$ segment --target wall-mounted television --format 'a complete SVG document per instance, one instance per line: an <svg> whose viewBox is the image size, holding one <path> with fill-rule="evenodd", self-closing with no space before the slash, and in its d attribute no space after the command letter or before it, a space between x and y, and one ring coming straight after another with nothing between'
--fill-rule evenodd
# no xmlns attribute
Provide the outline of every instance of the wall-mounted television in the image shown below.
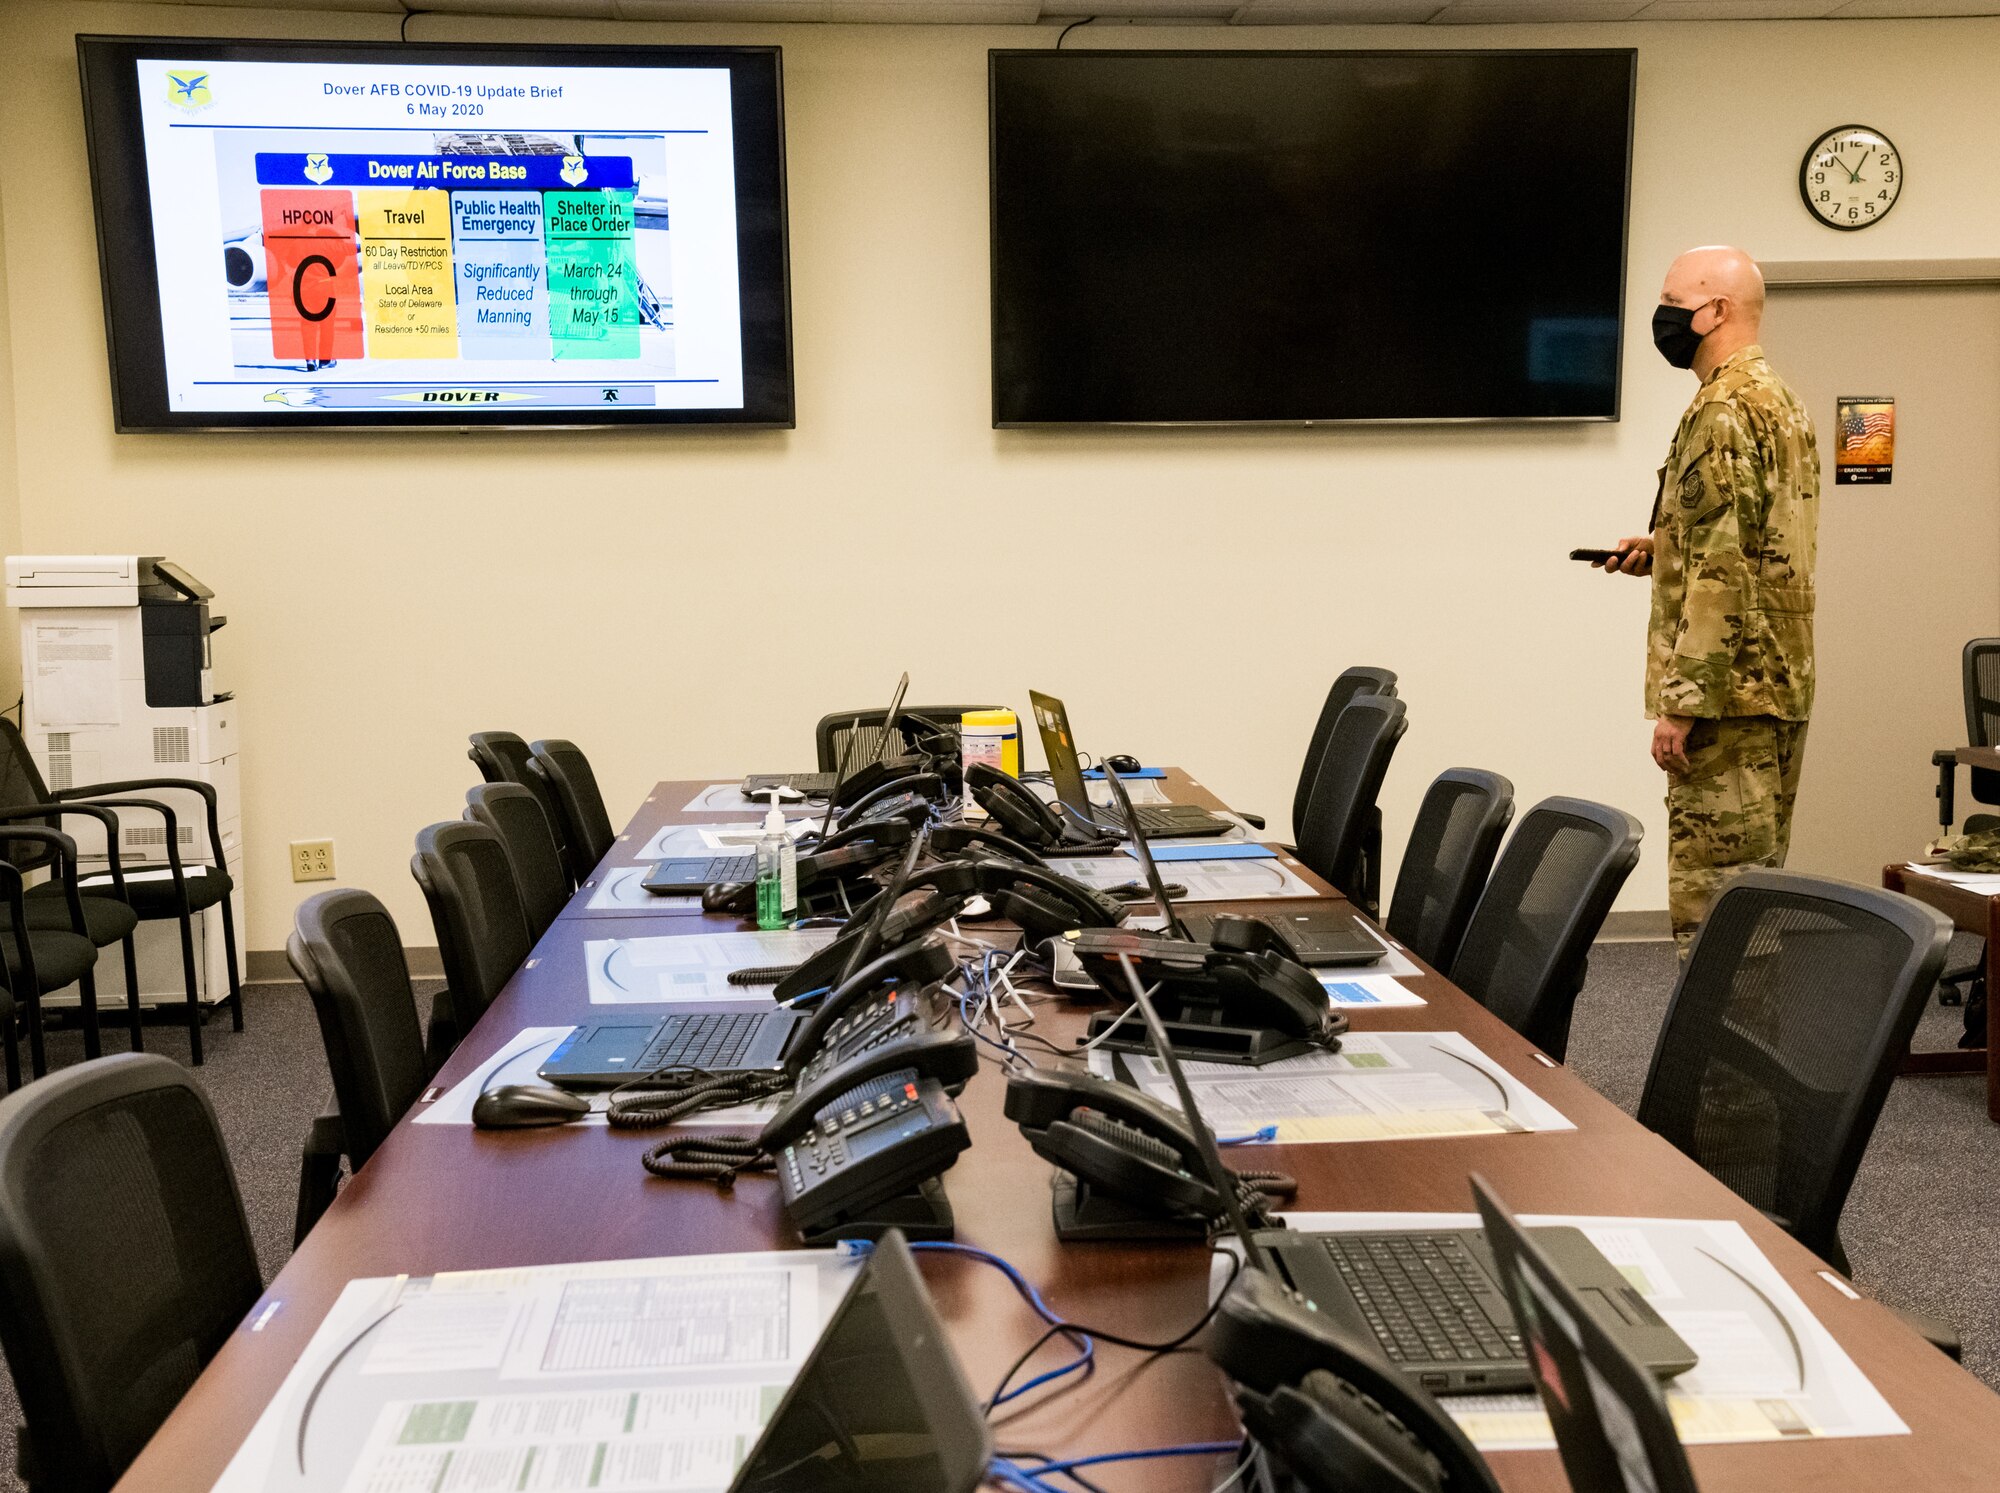
<svg viewBox="0 0 2000 1493"><path fill-rule="evenodd" d="M117 423L120 431L231 428L714 424L790 426L793 414L780 54L773 48L343 44L83 36L78 39Z"/></svg>
<svg viewBox="0 0 2000 1493"><path fill-rule="evenodd" d="M1138 423L1604 420L1617 419L1635 52L1624 50L1341 51L1042 51L994 50L989 74L993 419L996 426Z"/></svg>

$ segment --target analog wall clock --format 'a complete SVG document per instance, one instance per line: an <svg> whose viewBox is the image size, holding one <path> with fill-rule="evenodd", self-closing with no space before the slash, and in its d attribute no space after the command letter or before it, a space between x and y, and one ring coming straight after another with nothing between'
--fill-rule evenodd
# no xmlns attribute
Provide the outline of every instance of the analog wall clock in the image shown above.
<svg viewBox="0 0 2000 1493"><path fill-rule="evenodd" d="M1873 225L1886 216L1898 200L1904 181L1903 163L1894 145L1879 131L1863 125L1845 125L1826 132L1806 151L1798 178L1805 205L1825 225L1843 231L1856 231Z"/></svg>

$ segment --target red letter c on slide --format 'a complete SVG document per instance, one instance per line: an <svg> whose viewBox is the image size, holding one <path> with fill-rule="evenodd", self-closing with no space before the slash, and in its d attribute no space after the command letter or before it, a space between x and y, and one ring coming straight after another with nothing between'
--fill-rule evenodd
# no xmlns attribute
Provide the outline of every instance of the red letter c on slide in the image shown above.
<svg viewBox="0 0 2000 1493"><path fill-rule="evenodd" d="M330 316L336 303L335 297L330 296L315 310L308 310L301 298L303 276L309 267L318 266L331 278L336 272L334 264L323 255L315 253L307 256L300 260L294 272L292 288L292 302L302 318L310 322L320 322Z"/></svg>

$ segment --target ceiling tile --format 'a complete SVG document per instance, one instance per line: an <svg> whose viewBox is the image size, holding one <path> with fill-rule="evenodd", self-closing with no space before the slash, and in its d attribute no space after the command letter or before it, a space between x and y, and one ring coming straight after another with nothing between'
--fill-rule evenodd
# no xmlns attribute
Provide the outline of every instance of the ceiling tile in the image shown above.
<svg viewBox="0 0 2000 1493"><path fill-rule="evenodd" d="M1235 25L1414 24L1425 23L1444 8L1448 0L1253 0L1231 16Z"/></svg>
<svg viewBox="0 0 2000 1493"><path fill-rule="evenodd" d="M1843 0L1654 0L1637 17L1642 20L1740 20L1807 19L1824 17L1838 8Z"/></svg>
<svg viewBox="0 0 2000 1493"><path fill-rule="evenodd" d="M1853 0L1848 4L1842 5L1832 14L1841 19L1871 18L1980 16L2000 14L2000 5L1990 0Z"/></svg>
<svg viewBox="0 0 2000 1493"><path fill-rule="evenodd" d="M1517 24L1620 21L1630 19L1643 9L1648 0L1455 0L1433 19L1437 24Z"/></svg>

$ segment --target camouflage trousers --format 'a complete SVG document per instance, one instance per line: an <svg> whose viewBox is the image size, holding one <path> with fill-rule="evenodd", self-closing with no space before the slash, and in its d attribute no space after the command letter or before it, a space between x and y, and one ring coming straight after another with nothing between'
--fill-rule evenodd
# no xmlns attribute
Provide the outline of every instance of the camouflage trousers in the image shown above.
<svg viewBox="0 0 2000 1493"><path fill-rule="evenodd" d="M1753 867L1781 867L1786 859L1808 723L1765 715L1694 720L1685 748L1692 769L1685 775L1670 774L1667 792L1669 909L1673 933L1683 959L1714 897L1737 871Z"/></svg>

